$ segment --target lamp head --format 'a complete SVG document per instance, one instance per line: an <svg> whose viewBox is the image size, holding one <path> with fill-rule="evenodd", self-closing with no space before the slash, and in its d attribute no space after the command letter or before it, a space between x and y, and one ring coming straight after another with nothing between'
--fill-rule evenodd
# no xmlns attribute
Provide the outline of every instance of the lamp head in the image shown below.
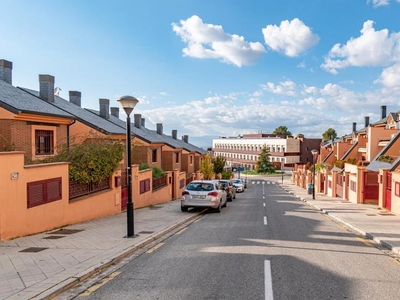
<svg viewBox="0 0 400 300"><path fill-rule="evenodd" d="M139 101L134 97L128 95L120 97L117 101L120 103L120 104L124 110L127 115L129 116Z"/></svg>

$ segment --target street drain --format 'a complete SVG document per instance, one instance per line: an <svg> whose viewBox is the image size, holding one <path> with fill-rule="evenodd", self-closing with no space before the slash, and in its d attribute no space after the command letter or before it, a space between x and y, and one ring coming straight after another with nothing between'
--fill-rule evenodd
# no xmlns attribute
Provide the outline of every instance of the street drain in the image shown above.
<svg viewBox="0 0 400 300"><path fill-rule="evenodd" d="M64 236L48 236L46 237L42 238L44 239L60 239L66 237Z"/></svg>
<svg viewBox="0 0 400 300"><path fill-rule="evenodd" d="M36 253L47 249L49 248L37 247L31 247L20 251L18 252L32 253Z"/></svg>
<svg viewBox="0 0 400 300"><path fill-rule="evenodd" d="M48 233L51 234L57 234L68 235L76 233L83 231L84 230L72 229L59 229L59 230L52 232Z"/></svg>
<svg viewBox="0 0 400 300"><path fill-rule="evenodd" d="M375 214L365 214L368 216L378 216Z"/></svg>
<svg viewBox="0 0 400 300"><path fill-rule="evenodd" d="M149 209L154 210L162 208L159 206L151 206Z"/></svg>
<svg viewBox="0 0 400 300"><path fill-rule="evenodd" d="M139 232L139 234L151 234L155 232L153 231L143 231Z"/></svg>
<svg viewBox="0 0 400 300"><path fill-rule="evenodd" d="M396 216L394 214L386 213L381 213L378 215L385 216Z"/></svg>

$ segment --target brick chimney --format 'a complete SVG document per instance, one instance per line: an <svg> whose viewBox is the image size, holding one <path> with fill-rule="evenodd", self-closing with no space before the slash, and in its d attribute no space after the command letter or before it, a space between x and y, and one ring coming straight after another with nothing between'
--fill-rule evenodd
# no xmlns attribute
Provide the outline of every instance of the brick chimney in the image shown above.
<svg viewBox="0 0 400 300"><path fill-rule="evenodd" d="M119 107L111 107L110 109L111 111L111 115L119 119Z"/></svg>
<svg viewBox="0 0 400 300"><path fill-rule="evenodd" d="M54 84L55 80L54 76L50 75L42 74L43 75L39 75L40 93L40 97L47 101L47 102L54 103Z"/></svg>
<svg viewBox="0 0 400 300"><path fill-rule="evenodd" d="M81 107L81 92L79 91L69 91L69 101L79 107Z"/></svg>
<svg viewBox="0 0 400 300"><path fill-rule="evenodd" d="M2 59L0 61L0 80L1 80L7 83L12 84L12 62Z"/></svg>
<svg viewBox="0 0 400 300"><path fill-rule="evenodd" d="M157 123L156 126L157 130L156 128L157 134L162 135L163 133L163 127L162 123Z"/></svg>
<svg viewBox="0 0 400 300"><path fill-rule="evenodd" d="M386 118L387 114L386 116L386 106L381 106L381 119L382 119Z"/></svg>
<svg viewBox="0 0 400 300"><path fill-rule="evenodd" d="M353 127L353 132L356 132L356 122L354 122L352 123Z"/></svg>
<svg viewBox="0 0 400 300"><path fill-rule="evenodd" d="M369 125L369 116L365 116L365 127L368 127Z"/></svg>
<svg viewBox="0 0 400 300"><path fill-rule="evenodd" d="M177 130L172 130L172 138L176 140L177 138Z"/></svg>
<svg viewBox="0 0 400 300"><path fill-rule="evenodd" d="M188 135L183 135L182 138L183 141L187 143L188 143L189 139Z"/></svg>
<svg viewBox="0 0 400 300"><path fill-rule="evenodd" d="M110 100L108 99L99 99L100 112L100 116L105 119L109 119L109 104Z"/></svg>
<svg viewBox="0 0 400 300"><path fill-rule="evenodd" d="M134 114L134 123L135 127L140 129L141 127L141 114Z"/></svg>

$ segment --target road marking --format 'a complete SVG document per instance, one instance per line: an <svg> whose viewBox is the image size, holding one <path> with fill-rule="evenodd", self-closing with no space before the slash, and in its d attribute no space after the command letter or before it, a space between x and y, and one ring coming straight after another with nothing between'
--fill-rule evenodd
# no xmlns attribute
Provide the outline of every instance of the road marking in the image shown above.
<svg viewBox="0 0 400 300"><path fill-rule="evenodd" d="M265 215L264 217L264 225L268 225L267 221L267 217Z"/></svg>
<svg viewBox="0 0 400 300"><path fill-rule="evenodd" d="M362 238L358 237L357 238L358 240L364 244L368 246L372 246L373 245L366 240Z"/></svg>
<svg viewBox="0 0 400 300"><path fill-rule="evenodd" d="M265 300L273 300L272 280L271 267L270 260L265 260L264 263L264 276L265 294Z"/></svg>
<svg viewBox="0 0 400 300"><path fill-rule="evenodd" d="M113 279L121 273L120 271L117 271L111 274L107 277L101 280L100 283L96 284L89 288L84 292L80 294L79 293L79 297L89 296L90 295L98 289L107 283L111 280Z"/></svg>
<svg viewBox="0 0 400 300"><path fill-rule="evenodd" d="M164 245L164 243L160 243L158 244L147 251L146 252L147 254L151 254L152 253L159 248Z"/></svg>
<svg viewBox="0 0 400 300"><path fill-rule="evenodd" d="M187 226L186 228L184 228L177 232L176 235L178 235L182 233L186 230L187 230Z"/></svg>
<svg viewBox="0 0 400 300"><path fill-rule="evenodd" d="M266 203L263 203L264 208L266 205Z"/></svg>

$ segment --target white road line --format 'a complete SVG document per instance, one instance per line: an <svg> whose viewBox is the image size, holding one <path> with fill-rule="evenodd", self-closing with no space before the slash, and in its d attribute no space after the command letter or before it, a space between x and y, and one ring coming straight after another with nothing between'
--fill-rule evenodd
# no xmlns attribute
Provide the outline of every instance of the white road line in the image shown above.
<svg viewBox="0 0 400 300"><path fill-rule="evenodd" d="M269 260L265 260L264 263L264 269L265 275L264 279L265 289L265 300L273 300L272 280L271 267L271 265Z"/></svg>
<svg viewBox="0 0 400 300"><path fill-rule="evenodd" d="M263 203L264 208L266 205L266 203Z"/></svg>
<svg viewBox="0 0 400 300"><path fill-rule="evenodd" d="M268 225L267 221L267 217L265 215L264 217L264 225Z"/></svg>

